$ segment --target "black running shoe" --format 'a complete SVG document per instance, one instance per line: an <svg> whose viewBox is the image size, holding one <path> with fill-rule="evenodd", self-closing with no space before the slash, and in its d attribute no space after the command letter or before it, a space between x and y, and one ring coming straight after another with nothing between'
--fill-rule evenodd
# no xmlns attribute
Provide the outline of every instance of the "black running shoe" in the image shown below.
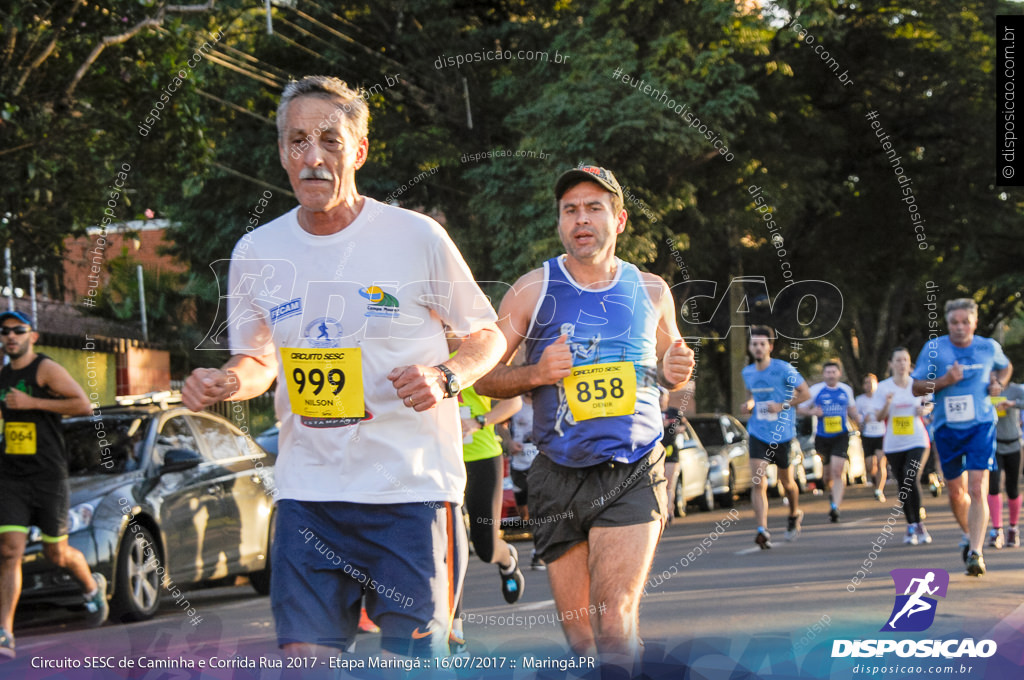
<svg viewBox="0 0 1024 680"><path fill-rule="evenodd" d="M509 545L510 556L512 561L510 566L506 569L499 568L499 572L502 582L501 586L503 596L507 603L512 604L516 603L520 598L524 589L524 579L519 567L518 554L515 546Z"/></svg>
<svg viewBox="0 0 1024 680"><path fill-rule="evenodd" d="M755 538L755 543L763 550L772 548L770 533L766 531L758 531Z"/></svg>
<svg viewBox="0 0 1024 680"><path fill-rule="evenodd" d="M838 523L840 519L840 514L837 508L834 507L830 509L829 514L830 521L833 523Z"/></svg>
<svg viewBox="0 0 1024 680"><path fill-rule="evenodd" d="M787 529L783 537L788 541L793 541L797 539L801 533L802 523L802 519L804 514L802 510L798 510L796 514L788 517Z"/></svg>

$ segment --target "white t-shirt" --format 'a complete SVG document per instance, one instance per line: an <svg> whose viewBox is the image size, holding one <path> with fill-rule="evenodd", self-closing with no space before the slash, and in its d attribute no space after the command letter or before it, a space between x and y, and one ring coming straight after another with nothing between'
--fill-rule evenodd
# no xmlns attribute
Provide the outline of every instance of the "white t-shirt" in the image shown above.
<svg viewBox="0 0 1024 680"><path fill-rule="evenodd" d="M533 437L533 413L532 402L528 402L524 399L521 409L513 415L510 423L513 441L524 445L522 452L510 456L510 468L517 470L528 470L539 452L536 445L532 443Z"/></svg>
<svg viewBox="0 0 1024 680"><path fill-rule="evenodd" d="M902 388L896 385L893 378L889 378L879 383L872 402L873 408L876 413L884 408L888 395L892 394L893 398L889 407L883 444L883 452L893 453L929 445L927 430L921 417L917 415L916 409L925 403L926 398L922 396L914 396L912 390L913 379L908 380L907 386Z"/></svg>
<svg viewBox="0 0 1024 680"><path fill-rule="evenodd" d="M233 253L229 279L228 322L231 353L258 357L276 354L279 363L275 407L280 426L280 453L274 474L281 498L315 501L343 501L365 503L462 502L465 482L457 399L446 399L433 409L418 413L402 403L387 376L393 368L413 364L432 366L449 359L444 325L461 336L477 331L497 317L446 231L431 218L366 198L357 219L337 234L315 237L297 224L297 208L239 239ZM328 390L339 384L338 374L324 378L331 364L314 377L314 364L306 364L307 376L286 375L281 348L309 348L324 351L358 347L361 352L364 418L308 419L293 412L287 383L297 387L300 377L308 393L319 383Z"/></svg>
<svg viewBox="0 0 1024 680"><path fill-rule="evenodd" d="M886 427L885 423L878 421L875 417L875 410L872 406L873 402L873 398L864 393L856 397L855 403L858 413L863 421L862 432L862 437L883 437L885 433Z"/></svg>

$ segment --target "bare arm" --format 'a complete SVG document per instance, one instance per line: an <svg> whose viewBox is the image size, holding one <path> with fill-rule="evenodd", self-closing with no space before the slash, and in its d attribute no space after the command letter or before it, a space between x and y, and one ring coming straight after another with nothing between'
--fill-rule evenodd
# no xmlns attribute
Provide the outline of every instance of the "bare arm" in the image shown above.
<svg viewBox="0 0 1024 680"><path fill-rule="evenodd" d="M1012 376L1012 363L1008 363L1008 365L1002 369L993 370L990 374L989 394L992 396L999 396L1008 384Z"/></svg>
<svg viewBox="0 0 1024 680"><path fill-rule="evenodd" d="M16 410L40 410L70 416L91 414L92 408L84 390L74 379L66 369L54 361L47 359L40 364L38 374L38 383L56 397L35 397L13 388L9 392L5 400L7 407Z"/></svg>
<svg viewBox="0 0 1024 680"><path fill-rule="evenodd" d="M956 361L944 375L936 380L923 380L913 379L912 392L914 396L922 396L930 394L934 394L960 381L963 376L963 370L957 361Z"/></svg>
<svg viewBox="0 0 1024 680"><path fill-rule="evenodd" d="M486 425L495 425L503 423L512 418L522 407L523 402L521 397L516 397L499 401L489 412L485 414L485 421Z"/></svg>
<svg viewBox="0 0 1024 680"><path fill-rule="evenodd" d="M499 308L497 325L505 338L507 346L501 361L485 376L476 382L475 388L478 394L504 399L519 395L540 386L554 384L571 373L572 357L564 336L544 350L540 359L536 364L517 366L508 365L528 331L533 311L539 299L543 280L543 269L537 269L521 277L506 294Z"/></svg>
<svg viewBox="0 0 1024 680"><path fill-rule="evenodd" d="M494 323L490 323L463 339L456 354L442 364L458 377L463 387L473 384L497 362L505 349L505 338ZM387 375L395 388L398 397L406 406L418 411L425 411L439 404L445 397L444 376L436 366L417 365L398 366Z"/></svg>
<svg viewBox="0 0 1024 680"><path fill-rule="evenodd" d="M854 423L858 423L858 413L856 407L852 404L848 405L847 415L849 420ZM860 426L857 427L860 429Z"/></svg>
<svg viewBox="0 0 1024 680"><path fill-rule="evenodd" d="M260 357L239 354L233 356L219 369L198 368L187 378L182 392L183 404L196 412L225 400L239 401L252 398L265 392L277 377L278 367L276 353L271 352Z"/></svg>
<svg viewBox="0 0 1024 680"><path fill-rule="evenodd" d="M793 395L789 401L790 405L797 405L802 404L810 399L810 392L806 382L803 382L795 388Z"/></svg>
<svg viewBox="0 0 1024 680"><path fill-rule="evenodd" d="M743 414L749 414L753 411L755 404L752 394L749 390L745 390L746 397L741 407Z"/></svg>
<svg viewBox="0 0 1024 680"><path fill-rule="evenodd" d="M683 387L690 379L695 363L694 351L687 346L680 335L676 321L676 311L670 289L664 280L654 275L643 273L643 279L648 289L654 291L652 297L660 313L658 327L657 348L659 381L670 391L675 391Z"/></svg>

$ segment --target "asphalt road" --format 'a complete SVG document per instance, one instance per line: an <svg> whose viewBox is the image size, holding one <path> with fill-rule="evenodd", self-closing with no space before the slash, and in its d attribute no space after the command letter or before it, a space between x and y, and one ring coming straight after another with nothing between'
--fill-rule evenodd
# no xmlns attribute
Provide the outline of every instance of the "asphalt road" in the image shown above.
<svg viewBox="0 0 1024 680"><path fill-rule="evenodd" d="M649 677L696 678L785 678L932 677L983 678L1022 677L1024 667L1024 548L986 551L988 574L980 578L966 577L957 545L959 537L945 498L925 497L932 545L909 546L901 543L905 525L891 485L885 505L874 500L868 487L852 488L843 507L843 522L830 524L823 496L800 496L806 515L802 537L790 544L781 539L787 511L778 499L771 499L770 523L776 546L765 552L754 546L750 502L740 501L734 513L721 508L675 520L662 538L641 607L641 633L645 642L644 671ZM168 597L152 621L130 624L110 623L99 629L85 629L74 614L36 610L20 612L16 629L19 659L0 665L0 677L37 678L329 678L340 672L325 668L289 673L275 644L269 602L243 585L189 592L188 598L203 620L195 626ZM566 648L545 572L525 570L526 586L522 600L515 607L503 603L495 568L472 558L466 586L466 631L473 670L414 671L410 677L580 677L588 674L534 669L566 657ZM889 571L900 567L949 571L947 596L937 599L934 622L925 632L878 632L891 616L896 592ZM907 639L994 640L997 652L989 658L902 658L892 652L881 658L831 658L834 640ZM360 635L354 657L377 656L379 635ZM161 660L204 660L207 667L159 667ZM209 668L225 658L239 665L264 664L265 668ZM115 668L86 669L87 657L98 657ZM528 562L530 542L517 542L523 561ZM340 677L379 677L379 672L357 671ZM895 517L893 534L886 531L888 517Z"/></svg>

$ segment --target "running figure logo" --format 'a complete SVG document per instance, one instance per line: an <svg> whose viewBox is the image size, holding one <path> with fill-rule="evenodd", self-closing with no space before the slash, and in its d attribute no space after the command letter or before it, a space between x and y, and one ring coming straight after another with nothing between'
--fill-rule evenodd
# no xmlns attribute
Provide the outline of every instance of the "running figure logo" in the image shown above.
<svg viewBox="0 0 1024 680"><path fill-rule="evenodd" d="M937 601L930 596L945 597L949 582L949 573L941 569L895 569L890 572L893 578L897 594L890 618L881 631L917 632L925 630L931 626L935 618Z"/></svg>

